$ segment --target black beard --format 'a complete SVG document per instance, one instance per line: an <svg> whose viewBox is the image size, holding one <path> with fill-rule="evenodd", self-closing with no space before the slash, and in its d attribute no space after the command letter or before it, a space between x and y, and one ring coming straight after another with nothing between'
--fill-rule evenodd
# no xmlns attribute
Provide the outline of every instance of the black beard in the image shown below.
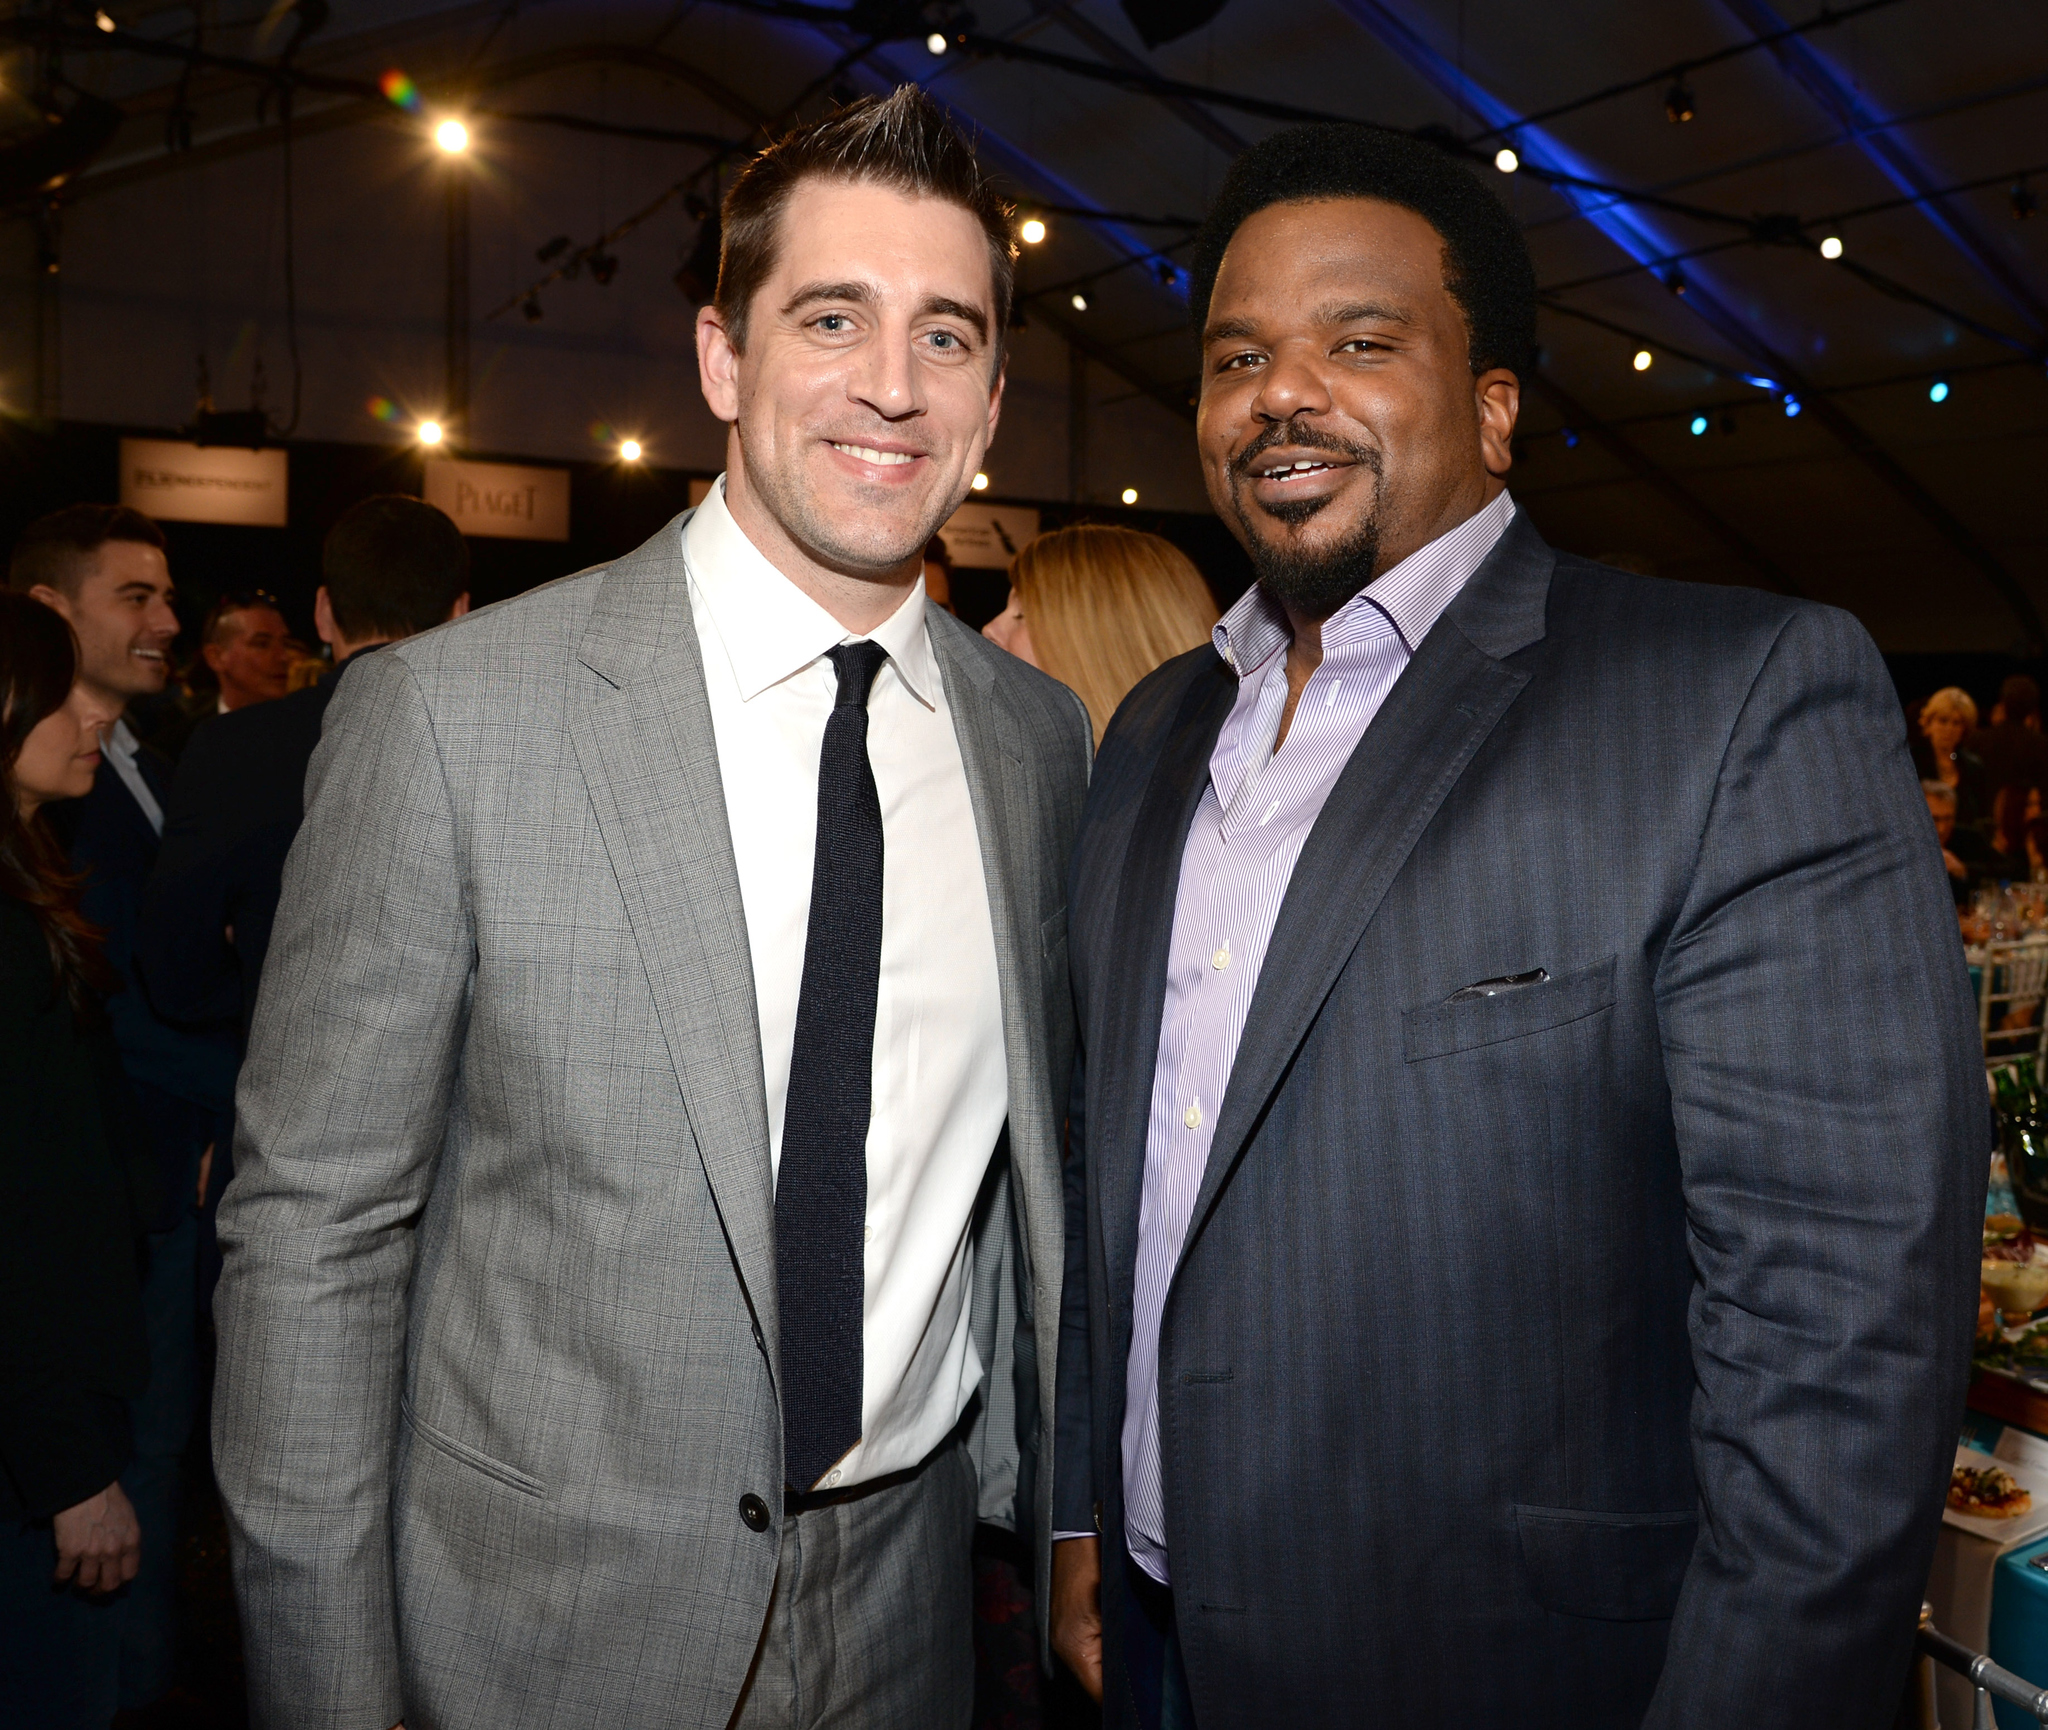
<svg viewBox="0 0 2048 1730"><path fill-rule="evenodd" d="M1346 540L1313 553L1266 540L1255 524L1254 511L1291 527L1302 525L1328 505L1331 495L1250 506L1243 491L1255 459L1280 445L1333 452L1372 472L1377 482L1383 472L1377 450L1352 445L1300 426L1272 426L1231 461L1230 503L1240 536L1262 589L1287 611L1309 618L1327 619L1361 591L1375 576L1380 541L1377 488L1373 508Z"/></svg>

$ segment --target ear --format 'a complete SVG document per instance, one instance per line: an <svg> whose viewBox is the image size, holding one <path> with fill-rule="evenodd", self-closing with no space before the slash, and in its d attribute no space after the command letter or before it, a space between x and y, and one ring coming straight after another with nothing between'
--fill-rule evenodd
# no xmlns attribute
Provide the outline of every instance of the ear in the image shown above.
<svg viewBox="0 0 2048 1730"><path fill-rule="evenodd" d="M340 635L334 619L328 588L323 584L316 591L314 610L316 633L321 641L331 647L339 647Z"/></svg>
<svg viewBox="0 0 2048 1730"><path fill-rule="evenodd" d="M1497 478L1507 474L1512 464L1512 438L1519 414L1520 384L1516 374L1504 368L1494 368L1480 375L1473 381L1479 421L1482 460L1489 474Z"/></svg>
<svg viewBox="0 0 2048 1730"><path fill-rule="evenodd" d="M202 657L209 668L217 674L221 671L222 650L219 644L204 644L201 650Z"/></svg>
<svg viewBox="0 0 2048 1730"><path fill-rule="evenodd" d="M467 614L471 607L471 598L469 593L465 591L457 597L451 607L449 615L450 621L461 618Z"/></svg>
<svg viewBox="0 0 2048 1730"><path fill-rule="evenodd" d="M701 389L709 407L717 418L729 424L737 420L740 397L738 376L741 354L718 308L707 304L698 311L695 330Z"/></svg>
<svg viewBox="0 0 2048 1730"><path fill-rule="evenodd" d="M59 589L46 584L35 584L27 591L30 597L57 612L75 626L77 622L69 600Z"/></svg>

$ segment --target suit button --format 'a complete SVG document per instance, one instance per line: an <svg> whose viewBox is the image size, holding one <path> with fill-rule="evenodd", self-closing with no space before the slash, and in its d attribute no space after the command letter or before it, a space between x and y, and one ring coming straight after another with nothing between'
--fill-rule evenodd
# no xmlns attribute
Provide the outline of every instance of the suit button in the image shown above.
<svg viewBox="0 0 2048 1730"><path fill-rule="evenodd" d="M757 1494L747 1493L740 1498L739 1509L744 1523L755 1532L765 1531L770 1523L770 1512L765 1502Z"/></svg>

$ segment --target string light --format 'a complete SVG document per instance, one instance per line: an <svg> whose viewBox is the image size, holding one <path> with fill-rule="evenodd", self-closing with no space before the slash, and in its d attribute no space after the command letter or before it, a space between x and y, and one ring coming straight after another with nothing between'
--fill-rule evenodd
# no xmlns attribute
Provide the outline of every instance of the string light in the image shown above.
<svg viewBox="0 0 2048 1730"><path fill-rule="evenodd" d="M1689 431L1694 437L1703 436L1710 428L1710 418L1703 412L1694 414L1689 423Z"/></svg>
<svg viewBox="0 0 2048 1730"><path fill-rule="evenodd" d="M1928 393L1929 400L1933 403L1940 404L1946 401L1950 393L1950 387L1947 381L1938 379L1931 384Z"/></svg>
<svg viewBox="0 0 2048 1730"><path fill-rule="evenodd" d="M942 56L948 51L948 38L941 32L934 31L927 36L925 43L929 53L936 57Z"/></svg>
<svg viewBox="0 0 2048 1730"><path fill-rule="evenodd" d="M1070 303L1073 309L1078 312L1087 312L1089 304L1084 294L1077 292L1071 296Z"/></svg>
<svg viewBox="0 0 2048 1730"><path fill-rule="evenodd" d="M442 442L445 432L439 422L427 420L420 423L417 429L417 436L421 445L436 446Z"/></svg>
<svg viewBox="0 0 2048 1730"><path fill-rule="evenodd" d="M619 443L619 455L624 462L633 463L640 461L643 455L643 447L638 439L628 438Z"/></svg>
<svg viewBox="0 0 2048 1730"><path fill-rule="evenodd" d="M1521 164L1517 153L1511 148L1504 147L1495 154L1494 165L1498 171L1504 174L1514 174Z"/></svg>
<svg viewBox="0 0 2048 1730"><path fill-rule="evenodd" d="M1647 371L1653 363L1654 356L1649 349L1645 348L1636 351L1632 359L1633 370L1639 372Z"/></svg>
<svg viewBox="0 0 2048 1730"><path fill-rule="evenodd" d="M1035 245L1043 242L1047 235L1047 226L1043 220L1034 216L1024 220L1019 229L1019 237L1026 244Z"/></svg>
<svg viewBox="0 0 2048 1730"><path fill-rule="evenodd" d="M461 153L468 148L470 141L469 129L461 121L452 118L441 121L435 128L434 141L443 152L452 155Z"/></svg>
<svg viewBox="0 0 2048 1730"><path fill-rule="evenodd" d="M976 472L970 483L972 490L979 492L987 490L990 483L988 475L984 472Z"/></svg>
<svg viewBox="0 0 2048 1730"><path fill-rule="evenodd" d="M1138 501L1139 495L1137 489L1127 486L1120 495L1122 503L1127 506L1134 506Z"/></svg>
<svg viewBox="0 0 2048 1730"><path fill-rule="evenodd" d="M1845 245L1839 236L1829 235L1820 242L1819 251L1823 258L1830 261L1839 260L1843 255Z"/></svg>

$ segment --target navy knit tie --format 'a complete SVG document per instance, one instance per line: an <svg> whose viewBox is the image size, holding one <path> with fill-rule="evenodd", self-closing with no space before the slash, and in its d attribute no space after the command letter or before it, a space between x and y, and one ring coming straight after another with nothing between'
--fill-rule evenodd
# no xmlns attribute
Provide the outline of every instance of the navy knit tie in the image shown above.
<svg viewBox="0 0 2048 1730"><path fill-rule="evenodd" d="M867 640L829 650L838 678L837 700L826 725L820 761L816 846L806 941L776 1191L776 1238L786 1482L806 1491L860 1440L862 1427L864 1258L867 1182L865 1148L871 1113L873 1048L883 924L883 831L878 794L867 752L868 694L887 652Z"/></svg>

